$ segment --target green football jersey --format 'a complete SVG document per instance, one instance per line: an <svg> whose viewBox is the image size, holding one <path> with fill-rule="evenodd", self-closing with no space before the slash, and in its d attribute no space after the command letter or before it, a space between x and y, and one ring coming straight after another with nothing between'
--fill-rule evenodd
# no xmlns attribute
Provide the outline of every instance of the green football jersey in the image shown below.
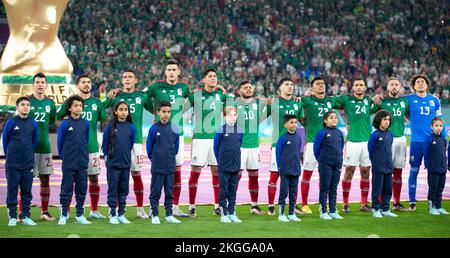
<svg viewBox="0 0 450 258"><path fill-rule="evenodd" d="M323 118L324 114L333 109L336 105L335 98L327 97L321 99L314 97L302 97L302 106L304 110L306 119L306 135L308 143L313 143L316 135L323 127Z"/></svg>
<svg viewBox="0 0 450 258"><path fill-rule="evenodd" d="M347 124L349 128L347 138L348 141L353 142L366 142L369 140L372 130L370 119L370 115L375 111L375 106L370 98L365 95L363 99L359 99L352 95L344 95L342 96L336 97L336 101L344 110L346 114L347 120Z"/></svg>
<svg viewBox="0 0 450 258"><path fill-rule="evenodd" d="M271 115L272 119L272 147L276 147L277 142L280 136L286 133L287 130L284 126L283 121L284 115L289 114L295 115L299 119L303 117L304 115L301 102L296 102L292 97L289 101L279 96L272 99L270 106L267 106L268 110L268 115Z"/></svg>
<svg viewBox="0 0 450 258"><path fill-rule="evenodd" d="M381 106L375 106L375 112L382 109L389 111L391 115L391 122L390 126L389 131L391 131L394 137L400 137L404 136L404 132L405 128L404 122L406 113L409 111L409 103L407 99L402 97L396 98L387 97L383 99Z"/></svg>
<svg viewBox="0 0 450 258"><path fill-rule="evenodd" d="M267 113L266 103L258 99L253 98L250 102L246 102L239 98L235 98L235 104L237 111L238 116L237 119L237 126L244 130L243 141L241 147L244 148L255 148L259 147L259 125L263 116L264 118L266 111Z"/></svg>
<svg viewBox="0 0 450 258"><path fill-rule="evenodd" d="M224 106L226 99L230 97L224 93L220 90L217 90L210 93L203 89L193 92L188 98L190 106L193 107L194 117L193 116L194 124L194 130L193 139L214 139L215 134L217 129L222 125L223 111Z"/></svg>
<svg viewBox="0 0 450 258"><path fill-rule="evenodd" d="M142 133L142 126L143 112L144 108L150 112L152 112L153 107L150 99L146 93L142 91L135 91L131 93L127 93L122 91L120 91L114 99L107 98L103 103L104 109L113 108L117 103L121 101L125 101L129 106L129 111L132 118L132 122L136 129L136 134L135 143L139 144L143 144Z"/></svg>
<svg viewBox="0 0 450 258"><path fill-rule="evenodd" d="M31 107L30 114L38 124L38 135L37 144L35 149L35 153L42 153L46 154L51 153L51 148L49 136L49 125L55 123L56 119L56 107L54 101L46 97L42 100L37 100L32 94L29 98Z"/></svg>
<svg viewBox="0 0 450 258"><path fill-rule="evenodd" d="M179 83L175 85L171 85L164 81L162 82L157 82L150 86L145 88L144 90L150 98L154 98L155 106L157 106L159 102L163 101L167 101L172 104L171 111L171 115L169 119L170 122L178 126L181 137L183 134L183 107L186 101L190 94L190 90L187 84ZM159 120L158 115L155 119Z"/></svg>
<svg viewBox="0 0 450 258"><path fill-rule="evenodd" d="M98 133L97 125L99 121L105 121L107 117L106 111L103 107L101 100L97 98L91 96L90 98L83 100L83 110L81 114L81 118L86 120L89 122L90 128L89 136L88 149L89 153L95 153L99 152L99 146L97 138L97 131ZM57 114L57 118L60 119L66 117L65 109L67 102L66 104L66 100L59 108Z"/></svg>

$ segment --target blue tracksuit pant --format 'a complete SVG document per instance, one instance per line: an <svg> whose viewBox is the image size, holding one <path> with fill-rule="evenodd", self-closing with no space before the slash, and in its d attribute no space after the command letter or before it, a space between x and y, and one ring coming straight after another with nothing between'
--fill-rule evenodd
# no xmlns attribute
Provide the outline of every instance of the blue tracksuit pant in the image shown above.
<svg viewBox="0 0 450 258"><path fill-rule="evenodd" d="M280 181L280 189L279 198L278 202L280 211L279 213L280 215L284 215L284 213L286 201L287 196L289 195L289 215L294 215L297 194L298 188L299 176L297 175L280 175L281 180Z"/></svg>
<svg viewBox="0 0 450 258"><path fill-rule="evenodd" d="M388 211L390 208L390 202L392 195L392 173L372 173L372 208L376 211L380 210L380 208L384 211ZM382 203L380 204L379 198L381 194L382 199Z"/></svg>
<svg viewBox="0 0 450 258"><path fill-rule="evenodd" d="M338 166L321 163L319 163L320 188L319 196L319 200L321 207L322 213L327 213L327 198L329 198L329 203L330 213L336 213L336 207L337 189L340 179L342 165L340 163Z"/></svg>
<svg viewBox="0 0 450 258"><path fill-rule="evenodd" d="M443 207L441 207L442 197L442 193L444 189L446 180L446 173L428 173L428 184L429 188L428 193L428 201L431 201L434 208L439 209Z"/></svg>
<svg viewBox="0 0 450 258"><path fill-rule="evenodd" d="M7 202L8 214L10 218L17 218L17 208L18 201L17 199L19 186L20 187L22 204L22 209L21 218L30 217L30 208L32 197L32 192L33 174L32 169L24 169L26 170L18 169L6 169L7 187Z"/></svg>
<svg viewBox="0 0 450 258"><path fill-rule="evenodd" d="M164 204L166 212L166 217L172 216L173 193L174 177L174 173L166 174L152 173L151 182L151 191L149 199L150 199L151 208L153 216L158 216L159 212L158 208L162 190L164 188L165 199Z"/></svg>
<svg viewBox="0 0 450 258"><path fill-rule="evenodd" d="M87 188L87 170L83 169L84 170L63 170L63 176L61 185L60 202L62 206L62 215L67 217L68 207L69 203L73 194L74 186L75 182L75 189L76 211L76 216L78 217L83 215L84 211L84 204L86 196Z"/></svg>
<svg viewBox="0 0 450 258"><path fill-rule="evenodd" d="M219 172L219 180L220 188L219 201L219 205L222 209L224 215L231 215L235 213L236 197L237 188L239 181L239 171L235 172Z"/></svg>
<svg viewBox="0 0 450 258"><path fill-rule="evenodd" d="M108 184L107 201L108 206L110 209L110 216L117 216L116 211L117 203L118 205L118 217L125 214L126 201L129 191L129 187L130 169L128 168L123 169L117 168L113 168L107 167L107 180Z"/></svg>

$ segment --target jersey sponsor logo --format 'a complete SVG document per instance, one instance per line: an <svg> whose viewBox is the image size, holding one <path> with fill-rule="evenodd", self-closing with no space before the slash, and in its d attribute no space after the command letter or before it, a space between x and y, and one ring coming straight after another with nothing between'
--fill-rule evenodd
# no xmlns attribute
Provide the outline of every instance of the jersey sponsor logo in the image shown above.
<svg viewBox="0 0 450 258"><path fill-rule="evenodd" d="M388 103L387 106L390 107L391 105L392 104Z"/></svg>
<svg viewBox="0 0 450 258"><path fill-rule="evenodd" d="M436 142L437 141L433 141L432 145L433 143L435 146Z"/></svg>
<svg viewBox="0 0 450 258"><path fill-rule="evenodd" d="M228 137L230 135L227 133L223 136Z"/></svg>
<svg viewBox="0 0 450 258"><path fill-rule="evenodd" d="M162 93L167 93L167 91L166 90L162 90Z"/></svg>
<svg viewBox="0 0 450 258"><path fill-rule="evenodd" d="M160 136L160 132L157 132L157 136Z"/></svg>
<svg viewBox="0 0 450 258"><path fill-rule="evenodd" d="M136 104L141 104L141 98L140 97L137 97L135 98Z"/></svg>
<svg viewBox="0 0 450 258"><path fill-rule="evenodd" d="M242 109L243 108L240 104L238 107L238 109Z"/></svg>
<svg viewBox="0 0 450 258"><path fill-rule="evenodd" d="M280 108L281 109L285 108L281 105Z"/></svg>
<svg viewBox="0 0 450 258"><path fill-rule="evenodd" d="M350 102L353 104L357 103L353 100Z"/></svg>
<svg viewBox="0 0 450 258"><path fill-rule="evenodd" d="M289 141L285 144L290 145L292 143Z"/></svg>
<svg viewBox="0 0 450 258"><path fill-rule="evenodd" d="M329 133L325 136L327 137L331 137L331 135Z"/></svg>
<svg viewBox="0 0 450 258"><path fill-rule="evenodd" d="M14 129L15 130L19 130L20 129L17 125Z"/></svg>
<svg viewBox="0 0 450 258"><path fill-rule="evenodd" d="M69 131L73 131L74 130L71 126L68 130Z"/></svg>
<svg viewBox="0 0 450 258"><path fill-rule="evenodd" d="M32 106L31 105L30 110L35 110L35 108L36 107Z"/></svg>
<svg viewBox="0 0 450 258"><path fill-rule="evenodd" d="M120 100L121 101L125 101L122 97Z"/></svg>
<svg viewBox="0 0 450 258"><path fill-rule="evenodd" d="M417 103L418 103L418 100L415 100L412 102Z"/></svg>
<svg viewBox="0 0 450 258"><path fill-rule="evenodd" d="M381 137L377 140L382 141L384 139Z"/></svg>
<svg viewBox="0 0 450 258"><path fill-rule="evenodd" d="M316 106L318 106L318 103L316 102L313 104Z"/></svg>
<svg viewBox="0 0 450 258"><path fill-rule="evenodd" d="M92 110L97 111L97 105L96 104L92 104Z"/></svg>

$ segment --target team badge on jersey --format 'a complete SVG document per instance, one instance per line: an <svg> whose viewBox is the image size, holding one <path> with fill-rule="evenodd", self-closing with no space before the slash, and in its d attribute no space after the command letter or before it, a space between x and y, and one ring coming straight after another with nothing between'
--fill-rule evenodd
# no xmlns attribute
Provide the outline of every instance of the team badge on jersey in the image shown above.
<svg viewBox="0 0 450 258"><path fill-rule="evenodd" d="M97 105L96 104L92 104L92 109L95 111L97 111Z"/></svg>
<svg viewBox="0 0 450 258"><path fill-rule="evenodd" d="M258 104L254 103L252 104L253 110L257 110L257 105Z"/></svg>
<svg viewBox="0 0 450 258"><path fill-rule="evenodd" d="M327 107L331 109L331 103L329 102L327 102Z"/></svg>
<svg viewBox="0 0 450 258"><path fill-rule="evenodd" d="M178 95L181 96L182 96L182 89L178 89L177 92Z"/></svg>
<svg viewBox="0 0 450 258"><path fill-rule="evenodd" d="M141 98L140 97L136 97L135 102L136 100L136 104L141 104Z"/></svg>
<svg viewBox="0 0 450 258"><path fill-rule="evenodd" d="M48 105L46 105L45 108L46 112L50 112L51 107Z"/></svg>
<svg viewBox="0 0 450 258"><path fill-rule="evenodd" d="M218 94L215 95L216 100L220 100L220 95Z"/></svg>
<svg viewBox="0 0 450 258"><path fill-rule="evenodd" d="M402 100L402 102L400 102L400 106L403 108L405 108L405 104Z"/></svg>
<svg viewBox="0 0 450 258"><path fill-rule="evenodd" d="M429 104L430 102L430 106L434 107L435 105L434 101L430 100Z"/></svg>
<svg viewBox="0 0 450 258"><path fill-rule="evenodd" d="M297 104L294 104L294 108L297 112L298 108Z"/></svg>
<svg viewBox="0 0 450 258"><path fill-rule="evenodd" d="M364 104L367 105L368 105L368 100L366 99L364 99Z"/></svg>

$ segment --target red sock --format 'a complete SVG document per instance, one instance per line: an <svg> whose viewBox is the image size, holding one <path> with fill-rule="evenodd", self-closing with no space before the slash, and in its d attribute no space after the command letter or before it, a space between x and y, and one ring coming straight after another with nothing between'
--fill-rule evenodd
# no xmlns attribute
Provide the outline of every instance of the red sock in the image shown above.
<svg viewBox="0 0 450 258"><path fill-rule="evenodd" d="M174 177L173 195L174 197L173 201L173 205L178 205L182 187L181 178L181 166L176 166Z"/></svg>
<svg viewBox="0 0 450 258"><path fill-rule="evenodd" d="M100 187L97 180L94 182L90 182L89 185L89 191L91 202L91 211L97 211L98 209L99 196L100 192Z"/></svg>
<svg viewBox="0 0 450 258"><path fill-rule="evenodd" d="M303 171L303 175L301 183L301 191L302 201L302 205L308 205L308 197L310 185L310 180L312 176L313 171L305 170Z"/></svg>
<svg viewBox="0 0 450 258"><path fill-rule="evenodd" d="M40 191L41 203L41 207L42 213L47 212L48 212L49 201L50 193L50 187L48 182L46 183L41 182L40 185Z"/></svg>
<svg viewBox="0 0 450 258"><path fill-rule="evenodd" d="M259 186L258 179L258 170L248 170L249 175L249 179L248 186L250 194L251 200L251 202L257 203L258 201Z"/></svg>
<svg viewBox="0 0 450 258"><path fill-rule="evenodd" d="M212 182L214 193L214 204L218 204L219 202L220 187L219 180L219 176L217 175L212 175Z"/></svg>
<svg viewBox="0 0 450 258"><path fill-rule="evenodd" d="M361 206L367 205L368 201L368 197L370 186L370 181L367 179L360 179L361 198Z"/></svg>
<svg viewBox="0 0 450 258"><path fill-rule="evenodd" d="M380 194L378 199L380 204L382 204L382 195Z"/></svg>
<svg viewBox="0 0 450 258"><path fill-rule="evenodd" d="M270 171L270 177L268 185L268 204L272 206L274 205L274 203L277 187L277 181L279 177L279 173L275 171Z"/></svg>
<svg viewBox="0 0 450 258"><path fill-rule="evenodd" d="M132 176L134 183L134 190L136 198L137 207L143 207L143 200L144 190L142 178L140 172Z"/></svg>
<svg viewBox="0 0 450 258"><path fill-rule="evenodd" d="M190 176L189 179L189 204L194 205L195 203L197 191L198 181L200 176L200 172L194 171L191 170Z"/></svg>
<svg viewBox="0 0 450 258"><path fill-rule="evenodd" d="M242 177L242 174L243 170L240 170L238 177L238 184L236 190L237 193L239 187L239 183Z"/></svg>
<svg viewBox="0 0 450 258"><path fill-rule="evenodd" d="M351 181L347 181L343 180L342 183L343 199L343 203L344 205L348 205L349 203L349 195L351 187Z"/></svg>
<svg viewBox="0 0 450 258"><path fill-rule="evenodd" d="M22 212L22 206L21 193L19 189L18 194L18 199L19 213L20 215Z"/></svg>
<svg viewBox="0 0 450 258"><path fill-rule="evenodd" d="M398 205L400 202L400 197L402 185L402 169L400 168L394 168L393 175L393 191L394 205Z"/></svg>

